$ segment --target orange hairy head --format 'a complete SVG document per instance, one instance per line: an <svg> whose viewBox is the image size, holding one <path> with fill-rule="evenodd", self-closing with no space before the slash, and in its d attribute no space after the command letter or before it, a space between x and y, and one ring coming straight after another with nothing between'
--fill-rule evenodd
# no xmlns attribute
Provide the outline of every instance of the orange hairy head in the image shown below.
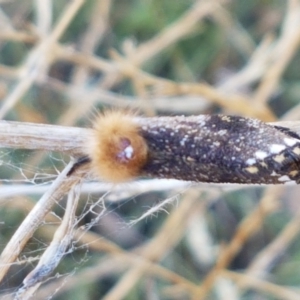
<svg viewBox="0 0 300 300"><path fill-rule="evenodd" d="M94 123L94 133L88 148L88 152L95 174L105 181L116 183L130 180L140 175L140 171L147 161L148 148L146 142L139 132L139 127L134 121L134 116L120 111L110 111L98 116Z"/></svg>

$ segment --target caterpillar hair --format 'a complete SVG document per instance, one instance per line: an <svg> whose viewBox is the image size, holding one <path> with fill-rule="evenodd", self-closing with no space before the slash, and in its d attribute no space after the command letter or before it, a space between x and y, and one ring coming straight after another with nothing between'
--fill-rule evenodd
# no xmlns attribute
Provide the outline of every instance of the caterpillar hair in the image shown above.
<svg viewBox="0 0 300 300"><path fill-rule="evenodd" d="M116 183L132 180L138 177L159 178L170 178L189 181L213 183L266 184L300 184L300 136L284 127L273 126L258 120L235 116L215 115L160 117L145 118L118 111L110 111L98 116L94 123L93 133L86 150L87 156L83 162L90 161L93 171L101 180Z"/></svg>
<svg viewBox="0 0 300 300"><path fill-rule="evenodd" d="M120 111L110 111L98 116L94 124L94 134L92 139L89 143L88 151L87 151L92 163L93 169L98 176L103 180L116 183L118 182L127 181L139 176L142 168L146 163L148 158L148 149L147 142L141 134L138 124L134 122L134 116Z"/></svg>

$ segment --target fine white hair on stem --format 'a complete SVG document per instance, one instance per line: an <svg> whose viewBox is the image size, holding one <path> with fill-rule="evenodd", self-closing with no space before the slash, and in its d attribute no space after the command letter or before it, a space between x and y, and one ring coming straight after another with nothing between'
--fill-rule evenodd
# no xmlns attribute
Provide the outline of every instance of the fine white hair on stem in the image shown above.
<svg viewBox="0 0 300 300"><path fill-rule="evenodd" d="M28 241L32 236L35 231L43 221L46 215L50 210L54 204L54 203L59 202L64 195L69 192L70 189L81 181L81 177L76 175L68 177L67 175L69 171L73 165L73 160L66 167L58 176L49 188L40 199L24 220L5 247L1 254L0 261L0 279L1 281L9 268L11 263L17 258Z"/></svg>
<svg viewBox="0 0 300 300"><path fill-rule="evenodd" d="M140 217L133 220L129 222L129 225L132 226L136 225L139 222L144 219L154 215L155 214L161 211L168 213L168 212L165 208L167 205L173 203L178 200L179 196L179 194L176 195L168 198L167 198L159 203L157 204L156 204L149 209L142 215Z"/></svg>
<svg viewBox="0 0 300 300"><path fill-rule="evenodd" d="M73 237L73 233L76 225L76 218L75 214L80 194L80 186L78 185L75 187L71 188L68 197L67 204L64 216L62 221L60 225L56 231L52 240L50 244L40 258L39 262L33 270L27 275L23 281L22 286L17 292L15 298L16 300L23 299L29 299L39 287L42 283L45 280L49 277L65 255Z"/></svg>

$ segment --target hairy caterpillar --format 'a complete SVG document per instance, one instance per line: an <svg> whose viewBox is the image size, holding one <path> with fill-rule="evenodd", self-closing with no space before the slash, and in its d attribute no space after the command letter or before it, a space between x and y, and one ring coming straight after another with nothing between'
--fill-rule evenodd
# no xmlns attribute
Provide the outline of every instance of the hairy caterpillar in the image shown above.
<svg viewBox="0 0 300 300"><path fill-rule="evenodd" d="M102 180L116 183L131 180L137 177L164 178L171 178L189 181L215 183L264 184L295 184L300 183L300 137L295 133L284 127L274 126L262 122L258 120L235 116L217 115L209 115L141 118L127 113L116 111L110 111L98 116L94 123L93 134L86 150L87 156L78 161L78 165L90 161L94 173Z"/></svg>

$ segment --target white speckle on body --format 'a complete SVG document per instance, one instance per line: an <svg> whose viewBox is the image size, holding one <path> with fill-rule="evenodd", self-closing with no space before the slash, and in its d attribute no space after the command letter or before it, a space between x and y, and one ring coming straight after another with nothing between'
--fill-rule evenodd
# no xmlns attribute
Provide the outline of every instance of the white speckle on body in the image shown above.
<svg viewBox="0 0 300 300"><path fill-rule="evenodd" d="M186 159L188 161L193 162L197 161L193 158L188 156Z"/></svg>
<svg viewBox="0 0 300 300"><path fill-rule="evenodd" d="M296 144L296 140L294 139L288 138L284 138L284 140L285 144L291 147L295 145Z"/></svg>
<svg viewBox="0 0 300 300"><path fill-rule="evenodd" d="M285 181L291 181L290 177L286 175L284 175L280 177L279 176L278 181L284 182Z"/></svg>
<svg viewBox="0 0 300 300"><path fill-rule="evenodd" d="M248 165L252 165L256 163L256 160L253 158L249 158L251 159L247 159L246 164Z"/></svg>
<svg viewBox="0 0 300 300"><path fill-rule="evenodd" d="M227 130L226 129L218 131L218 135L222 136L227 134Z"/></svg>
<svg viewBox="0 0 300 300"><path fill-rule="evenodd" d="M254 155L255 155L255 157L262 160L268 156L268 154L266 152L262 151L256 151Z"/></svg>
<svg viewBox="0 0 300 300"><path fill-rule="evenodd" d="M284 185L297 185L297 182L293 180L289 181L284 182Z"/></svg>
<svg viewBox="0 0 300 300"><path fill-rule="evenodd" d="M272 176L278 176L279 174L274 171L271 171L273 172L269 175Z"/></svg>
<svg viewBox="0 0 300 300"><path fill-rule="evenodd" d="M124 150L125 156L127 159L131 159L133 155L134 151L132 146L130 145L131 146L127 146Z"/></svg>
<svg viewBox="0 0 300 300"><path fill-rule="evenodd" d="M276 154L284 150L285 148L286 150L286 146L284 145L276 144L272 144L270 147L270 149L271 153Z"/></svg>
<svg viewBox="0 0 300 300"><path fill-rule="evenodd" d="M221 118L222 120L227 122L231 122L231 120L230 116L222 116Z"/></svg>

